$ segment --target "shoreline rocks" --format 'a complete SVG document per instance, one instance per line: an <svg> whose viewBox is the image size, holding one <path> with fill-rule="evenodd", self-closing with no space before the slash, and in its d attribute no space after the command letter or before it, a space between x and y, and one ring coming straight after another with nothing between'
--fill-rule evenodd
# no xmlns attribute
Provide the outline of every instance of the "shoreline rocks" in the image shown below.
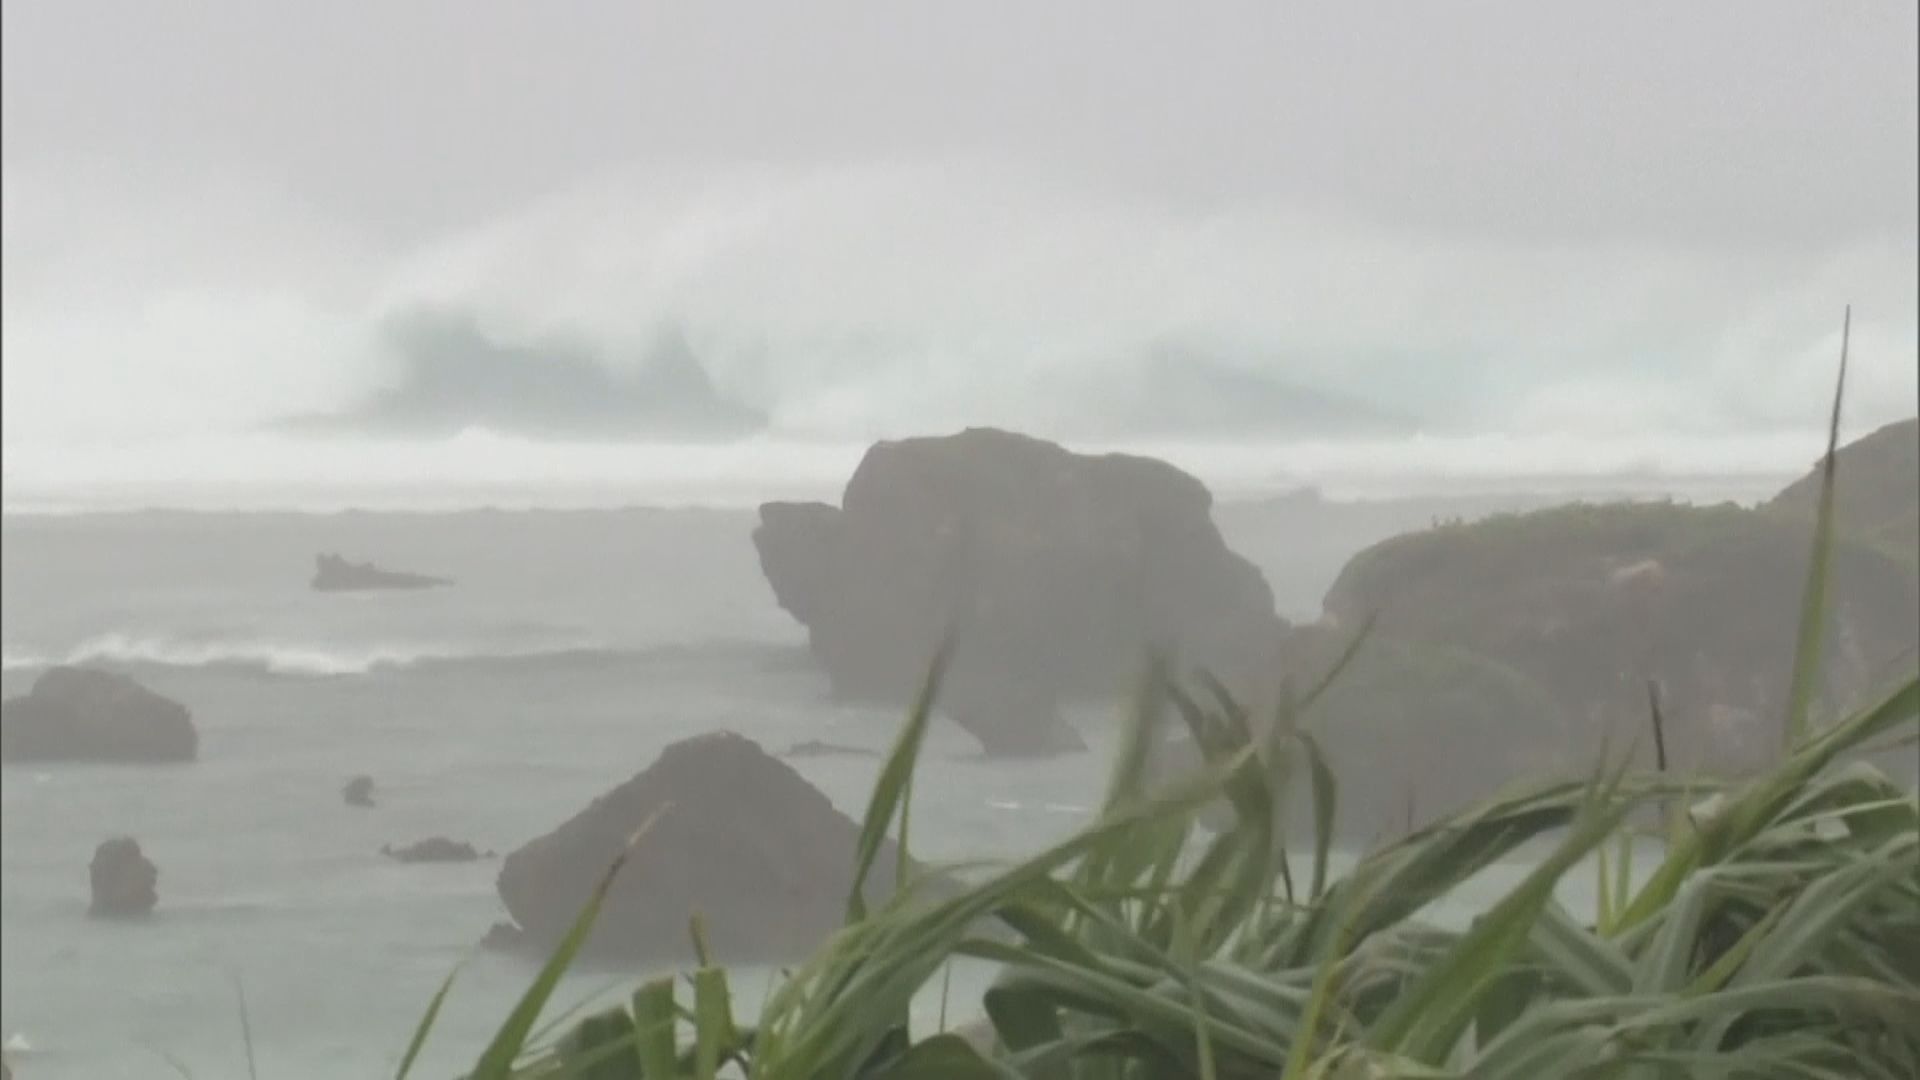
<svg viewBox="0 0 1920 1080"><path fill-rule="evenodd" d="M198 734L186 707L160 695L124 675L91 668L58 666L41 673L28 694L0 703L0 761L186 762L197 757Z"/></svg>
<svg viewBox="0 0 1920 1080"><path fill-rule="evenodd" d="M89 867L90 898L89 915L105 918L136 918L150 914L157 903L157 867L143 853L137 841L130 837L121 836L108 839L97 846Z"/></svg>
<svg viewBox="0 0 1920 1080"><path fill-rule="evenodd" d="M496 885L514 925L489 932L488 942L495 947L549 949L564 935L600 879L650 819L610 892L582 955L592 961L629 965L689 958L689 919L700 915L715 956L742 962L780 961L802 956L842 923L859 827L787 764L740 735L720 731L667 746L655 762L548 833L506 855ZM876 900L894 881L896 850L889 840L873 866L868 885Z"/></svg>

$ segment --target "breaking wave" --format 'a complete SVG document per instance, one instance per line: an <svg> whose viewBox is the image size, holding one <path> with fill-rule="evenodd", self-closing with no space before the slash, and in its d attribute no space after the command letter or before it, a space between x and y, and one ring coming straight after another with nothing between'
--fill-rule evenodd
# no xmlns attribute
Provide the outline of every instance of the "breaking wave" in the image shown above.
<svg viewBox="0 0 1920 1080"><path fill-rule="evenodd" d="M635 648L616 648L582 642L510 648L491 645L403 642L348 646L265 640L193 641L165 637L110 633L91 638L64 652L47 654L5 649L0 661L7 671L30 671L57 665L89 664L141 668L230 669L271 676L303 678L344 677L456 667L497 668L553 667L596 668L702 664L784 667L804 664L804 649L777 643L729 640Z"/></svg>
<svg viewBox="0 0 1920 1080"><path fill-rule="evenodd" d="M1656 246L1572 248L1399 231L1273 198L1195 209L977 161L935 160L782 168L614 170L446 236L385 244L266 193L211 200L202 185L75 180L8 165L4 399L8 444L241 432L303 416L336 433L420 436L481 426L540 439L805 438L858 441L989 423L1051 437L1288 439L1384 431L1738 431L1819 421L1815 403L1830 389L1842 303L1855 303L1853 400L1864 424L1911 411L1917 351L1913 247L1901 241L1842 243L1808 259Z"/></svg>

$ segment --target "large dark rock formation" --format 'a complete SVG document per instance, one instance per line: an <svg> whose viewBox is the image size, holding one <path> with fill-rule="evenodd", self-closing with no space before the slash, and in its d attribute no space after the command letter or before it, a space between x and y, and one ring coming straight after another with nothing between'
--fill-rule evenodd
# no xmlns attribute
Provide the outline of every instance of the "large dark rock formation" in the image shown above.
<svg viewBox="0 0 1920 1080"><path fill-rule="evenodd" d="M157 903L157 867L145 856L134 838L122 836L103 841L96 849L89 868L91 897L90 914L101 917L122 918L149 914Z"/></svg>
<svg viewBox="0 0 1920 1080"><path fill-rule="evenodd" d="M315 590L324 592L383 590L413 590L452 585L452 580L415 573L385 570L370 563L353 563L336 554L321 554L316 557L316 570L310 586Z"/></svg>
<svg viewBox="0 0 1920 1080"><path fill-rule="evenodd" d="M173 762L193 760L197 752L198 735L186 707L149 690L124 675L89 668L55 667L41 674L27 695L0 703L0 761L34 761Z"/></svg>
<svg viewBox="0 0 1920 1080"><path fill-rule="evenodd" d="M452 840L443 836L435 836L396 848L391 845L382 845L381 854L402 863L456 862L469 862L494 856L491 851L483 853L468 842Z"/></svg>
<svg viewBox="0 0 1920 1080"><path fill-rule="evenodd" d="M1779 740L1810 553L1810 525L1794 516L1722 507L1641 504L1568 507L1402 536L1358 554L1327 594L1326 611L1332 625L1351 629L1375 611L1379 638L1418 649L1425 655L1475 656L1535 683L1564 715L1566 736L1553 723L1513 732L1509 739L1562 747L1570 760L1583 761L1609 733L1618 749L1634 736L1650 756L1648 681L1658 686L1676 764L1728 769L1761 760ZM1842 539L1832 554L1823 699L1829 711L1860 702L1910 662L1920 641L1920 590L1899 561L1873 545ZM1489 751L1483 739L1411 749L1442 769Z"/></svg>
<svg viewBox="0 0 1920 1080"><path fill-rule="evenodd" d="M700 915L715 954L744 962L788 960L804 954L841 924L851 879L858 827L790 767L742 736L718 732L670 745L651 766L599 798L572 819L506 856L497 888L521 933L495 927L488 940L546 950L558 942L583 907L592 889L641 826L658 810L653 827L640 839L610 893L584 953L603 962L636 963L685 960L690 956L689 917ZM895 880L895 851L889 843L876 863L871 879L879 889Z"/></svg>
<svg viewBox="0 0 1920 1080"><path fill-rule="evenodd" d="M871 448L846 486L840 508L816 503L765 504L754 538L764 572L781 606L807 627L813 653L843 698L899 703L911 700L949 627L957 641L942 704L993 753L1043 753L1080 745L1057 715L1064 700L1107 698L1130 689L1152 649L1237 677L1262 670L1286 630L1261 571L1227 547L1211 517L1211 495L1198 480L1161 461L1125 455L1084 456L1040 440L991 429L971 429L957 435L880 443Z"/></svg>

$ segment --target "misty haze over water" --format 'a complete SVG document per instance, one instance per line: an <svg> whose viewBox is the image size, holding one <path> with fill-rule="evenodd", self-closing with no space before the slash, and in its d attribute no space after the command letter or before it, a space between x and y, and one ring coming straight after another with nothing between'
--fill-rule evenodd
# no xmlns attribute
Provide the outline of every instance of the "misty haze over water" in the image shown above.
<svg viewBox="0 0 1920 1080"><path fill-rule="evenodd" d="M1591 499L1764 504L1821 453L1845 306L1853 305L1844 438L1913 416L1920 387L1920 85L1915 5L1764 2L1455 5L1059 4L355 4L8 0L3 11L0 634L7 699L63 663L111 669L191 708L201 745L191 766L8 762L4 782L0 1034L21 1077L152 1075L160 1046L208 1077L240 1067L230 974L243 980L267 1076L316 1077L388 1071L438 982L502 915L492 863L414 868L378 857L379 846L442 833L505 853L549 830L687 736L733 729L776 753L806 741L884 749L900 709L839 700L803 626L770 588L752 536L766 500L838 501L873 443L986 426L1169 462L1205 483L1224 543L1265 575L1278 618L1309 626L1356 553L1434 524ZM1103 711L1069 710L1088 753L999 762L955 725L940 726L913 825L932 858L1015 855L1076 825L1099 796L1112 735ZM117 926L86 919L89 856L104 837L132 831L161 869L153 922ZM464 1065L532 972L514 958L482 953L429 1064ZM447 589L332 596L307 588L315 554L450 577ZM843 813L858 814L875 762L852 754L792 761ZM378 779L378 814L343 808L339 786L362 772Z"/></svg>

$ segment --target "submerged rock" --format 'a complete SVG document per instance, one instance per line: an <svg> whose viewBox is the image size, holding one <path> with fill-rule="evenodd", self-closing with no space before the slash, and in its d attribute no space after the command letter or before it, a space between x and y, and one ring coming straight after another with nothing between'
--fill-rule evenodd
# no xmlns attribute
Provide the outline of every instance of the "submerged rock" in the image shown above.
<svg viewBox="0 0 1920 1080"><path fill-rule="evenodd" d="M349 805L358 807L369 808L375 805L372 795L374 783L371 777L366 775L358 775L351 779L342 790L343 801Z"/></svg>
<svg viewBox="0 0 1920 1080"><path fill-rule="evenodd" d="M102 917L135 917L149 914L157 903L157 866L145 857L137 841L130 837L122 836L103 841L96 849L89 868L91 899L90 914Z"/></svg>
<svg viewBox="0 0 1920 1080"><path fill-rule="evenodd" d="M0 703L0 760L29 761L177 762L196 757L198 736L186 707L151 691L127 676L95 669L63 666L49 669L38 678L27 695Z"/></svg>
<svg viewBox="0 0 1920 1080"><path fill-rule="evenodd" d="M689 918L699 915L715 955L743 962L773 962L802 956L843 922L858 834L857 825L789 766L738 734L716 732L670 745L651 766L604 795L558 828L507 855L498 878L498 891L521 934L495 930L489 942L551 949L577 917L594 887L650 818L653 826L640 837L608 896L583 955L605 962L636 963L686 960L690 955ZM876 899L895 879L896 851L888 841L872 869L869 886Z"/></svg>
<svg viewBox="0 0 1920 1080"><path fill-rule="evenodd" d="M1110 698L1131 690L1150 651L1170 652L1184 665L1206 665L1231 681L1262 675L1286 629L1261 571L1227 547L1211 516L1212 497L1200 480L1158 460L1124 455L1085 456L1044 441L993 429L970 429L954 436L877 443L870 449L847 485L840 508L818 503L764 504L754 539L764 573L782 607L808 628L811 651L843 698L902 704L914 699L940 642L951 632L956 644L940 704L991 753L1043 753L1078 747L1078 738L1057 714L1063 701Z"/></svg>
<svg viewBox="0 0 1920 1080"><path fill-rule="evenodd" d="M493 851L483 853L467 842L454 841L443 836L435 836L398 848L384 844L380 850L383 855L404 863L439 862L467 862L494 857Z"/></svg>
<svg viewBox="0 0 1920 1080"><path fill-rule="evenodd" d="M450 579L408 572L386 570L369 563L352 563L336 554L321 554L316 557L316 570L310 586L317 591L411 590L453 585Z"/></svg>

